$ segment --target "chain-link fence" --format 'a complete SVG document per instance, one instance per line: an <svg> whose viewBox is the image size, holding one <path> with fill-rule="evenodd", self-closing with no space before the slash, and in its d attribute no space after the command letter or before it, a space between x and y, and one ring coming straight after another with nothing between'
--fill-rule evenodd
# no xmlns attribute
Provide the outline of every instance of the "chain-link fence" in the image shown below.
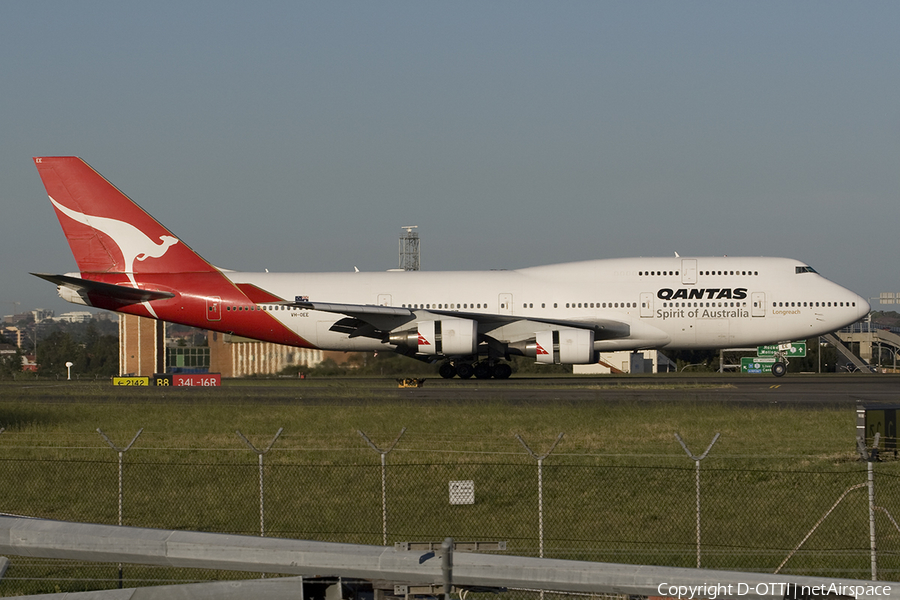
<svg viewBox="0 0 900 600"><path fill-rule="evenodd" d="M238 436L212 435L191 440L163 440L144 433L128 451L118 453L94 434L97 443L67 439L40 445L4 433L0 440L0 512L82 522L126 525L219 532L378 545L404 541L439 541L450 535L458 541L506 541L508 554L582 560L687 567L711 568L869 579L873 546L870 538L866 464L849 454L835 457L777 457L717 456L714 448L699 467L674 442L672 455L567 454L562 446L543 456L554 440L533 443L534 454L525 451L407 450L402 438L389 453L390 439L365 440L354 434L306 449L287 434L273 441L272 432L246 436L252 448L272 448L264 455L252 450ZM15 558L0 589L3 594L116 587L119 583L118 565L88 565L76 562ZM877 578L897 581L900 569L900 462L877 463L874 469ZM124 586L258 576L253 574L125 565ZM451 497L451 488L463 481L472 494L462 503ZM120 439L111 441L124 446L134 432Z"/></svg>

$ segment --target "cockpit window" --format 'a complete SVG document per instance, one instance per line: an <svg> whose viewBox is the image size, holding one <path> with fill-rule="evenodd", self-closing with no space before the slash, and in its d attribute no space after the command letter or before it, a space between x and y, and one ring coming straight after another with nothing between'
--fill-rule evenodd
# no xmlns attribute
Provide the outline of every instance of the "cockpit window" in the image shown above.
<svg viewBox="0 0 900 600"><path fill-rule="evenodd" d="M808 266L799 266L795 267L795 274L808 273L817 273L812 267Z"/></svg>

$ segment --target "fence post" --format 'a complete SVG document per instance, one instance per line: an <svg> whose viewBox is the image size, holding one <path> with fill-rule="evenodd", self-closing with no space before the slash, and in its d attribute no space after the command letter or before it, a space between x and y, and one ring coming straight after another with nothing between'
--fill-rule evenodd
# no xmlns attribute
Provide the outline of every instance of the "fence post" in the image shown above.
<svg viewBox="0 0 900 600"><path fill-rule="evenodd" d="M381 455L382 494L382 511L383 533L383 545L387 546L386 490L386 463L385 458L388 453L393 450L405 432L407 428L403 427L397 437L389 447L383 450L377 447L364 432L358 429L358 434L365 440L370 447Z"/></svg>
<svg viewBox="0 0 900 600"><path fill-rule="evenodd" d="M250 449L258 455L259 475L260 518L260 537L264 537L264 485L263 456L270 451L276 441L283 431L283 427L279 429L265 450L259 450L238 430L235 432L240 436Z"/></svg>
<svg viewBox="0 0 900 600"><path fill-rule="evenodd" d="M701 507L700 484L700 461L706 457L720 436L719 432L716 433L713 439L705 451L699 456L694 456L688 448L686 444L676 431L675 436L690 459L695 461L696 500L696 528L697 550L697 568L701 568Z"/></svg>
<svg viewBox="0 0 900 600"><path fill-rule="evenodd" d="M441 555L442 565L443 595L443 600L451 600L452 578L453 554L454 543L452 537L446 537L441 546L442 556Z"/></svg>
<svg viewBox="0 0 900 600"><path fill-rule="evenodd" d="M877 580L876 538L875 519L874 517L875 505L874 473L873 466L878 459L878 448L880 433L876 433L873 442L873 446L870 451L866 449L864 437L857 437L857 447L862 459L867 462L867 479L869 510L869 522L870 544L871 576L873 581Z"/></svg>
<svg viewBox="0 0 900 600"><path fill-rule="evenodd" d="M112 449L117 452L118 456L118 525L123 526L123 461L124 453L128 451L133 445L144 429L140 428L128 445L123 448L116 446L104 432L99 428L95 429ZM123 589L123 566L121 562L118 565L119 588Z"/></svg>
<svg viewBox="0 0 900 600"><path fill-rule="evenodd" d="M544 555L543 516L543 499L542 466L543 460L550 455L561 440L565 433L561 432L546 453L542 455L537 455L526 443L519 434L514 435L532 457L537 460L538 472L538 505L539 527L539 557L543 559Z"/></svg>

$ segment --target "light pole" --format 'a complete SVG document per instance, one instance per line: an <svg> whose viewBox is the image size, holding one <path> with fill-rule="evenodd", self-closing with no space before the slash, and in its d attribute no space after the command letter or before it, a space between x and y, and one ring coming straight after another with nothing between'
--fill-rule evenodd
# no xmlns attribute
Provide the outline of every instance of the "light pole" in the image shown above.
<svg viewBox="0 0 900 600"><path fill-rule="evenodd" d="M73 362L67 361L65 365L67 369L67 380L70 381L71 379L71 368L74 364Z"/></svg>

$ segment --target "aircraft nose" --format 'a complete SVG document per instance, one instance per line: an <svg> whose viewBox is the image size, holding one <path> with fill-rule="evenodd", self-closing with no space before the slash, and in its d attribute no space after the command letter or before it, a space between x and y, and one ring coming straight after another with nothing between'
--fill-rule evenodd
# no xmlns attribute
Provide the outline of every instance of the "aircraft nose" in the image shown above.
<svg viewBox="0 0 900 600"><path fill-rule="evenodd" d="M856 306L858 307L858 318L861 319L867 316L870 311L871 311L871 307L867 299L860 296L857 296Z"/></svg>

